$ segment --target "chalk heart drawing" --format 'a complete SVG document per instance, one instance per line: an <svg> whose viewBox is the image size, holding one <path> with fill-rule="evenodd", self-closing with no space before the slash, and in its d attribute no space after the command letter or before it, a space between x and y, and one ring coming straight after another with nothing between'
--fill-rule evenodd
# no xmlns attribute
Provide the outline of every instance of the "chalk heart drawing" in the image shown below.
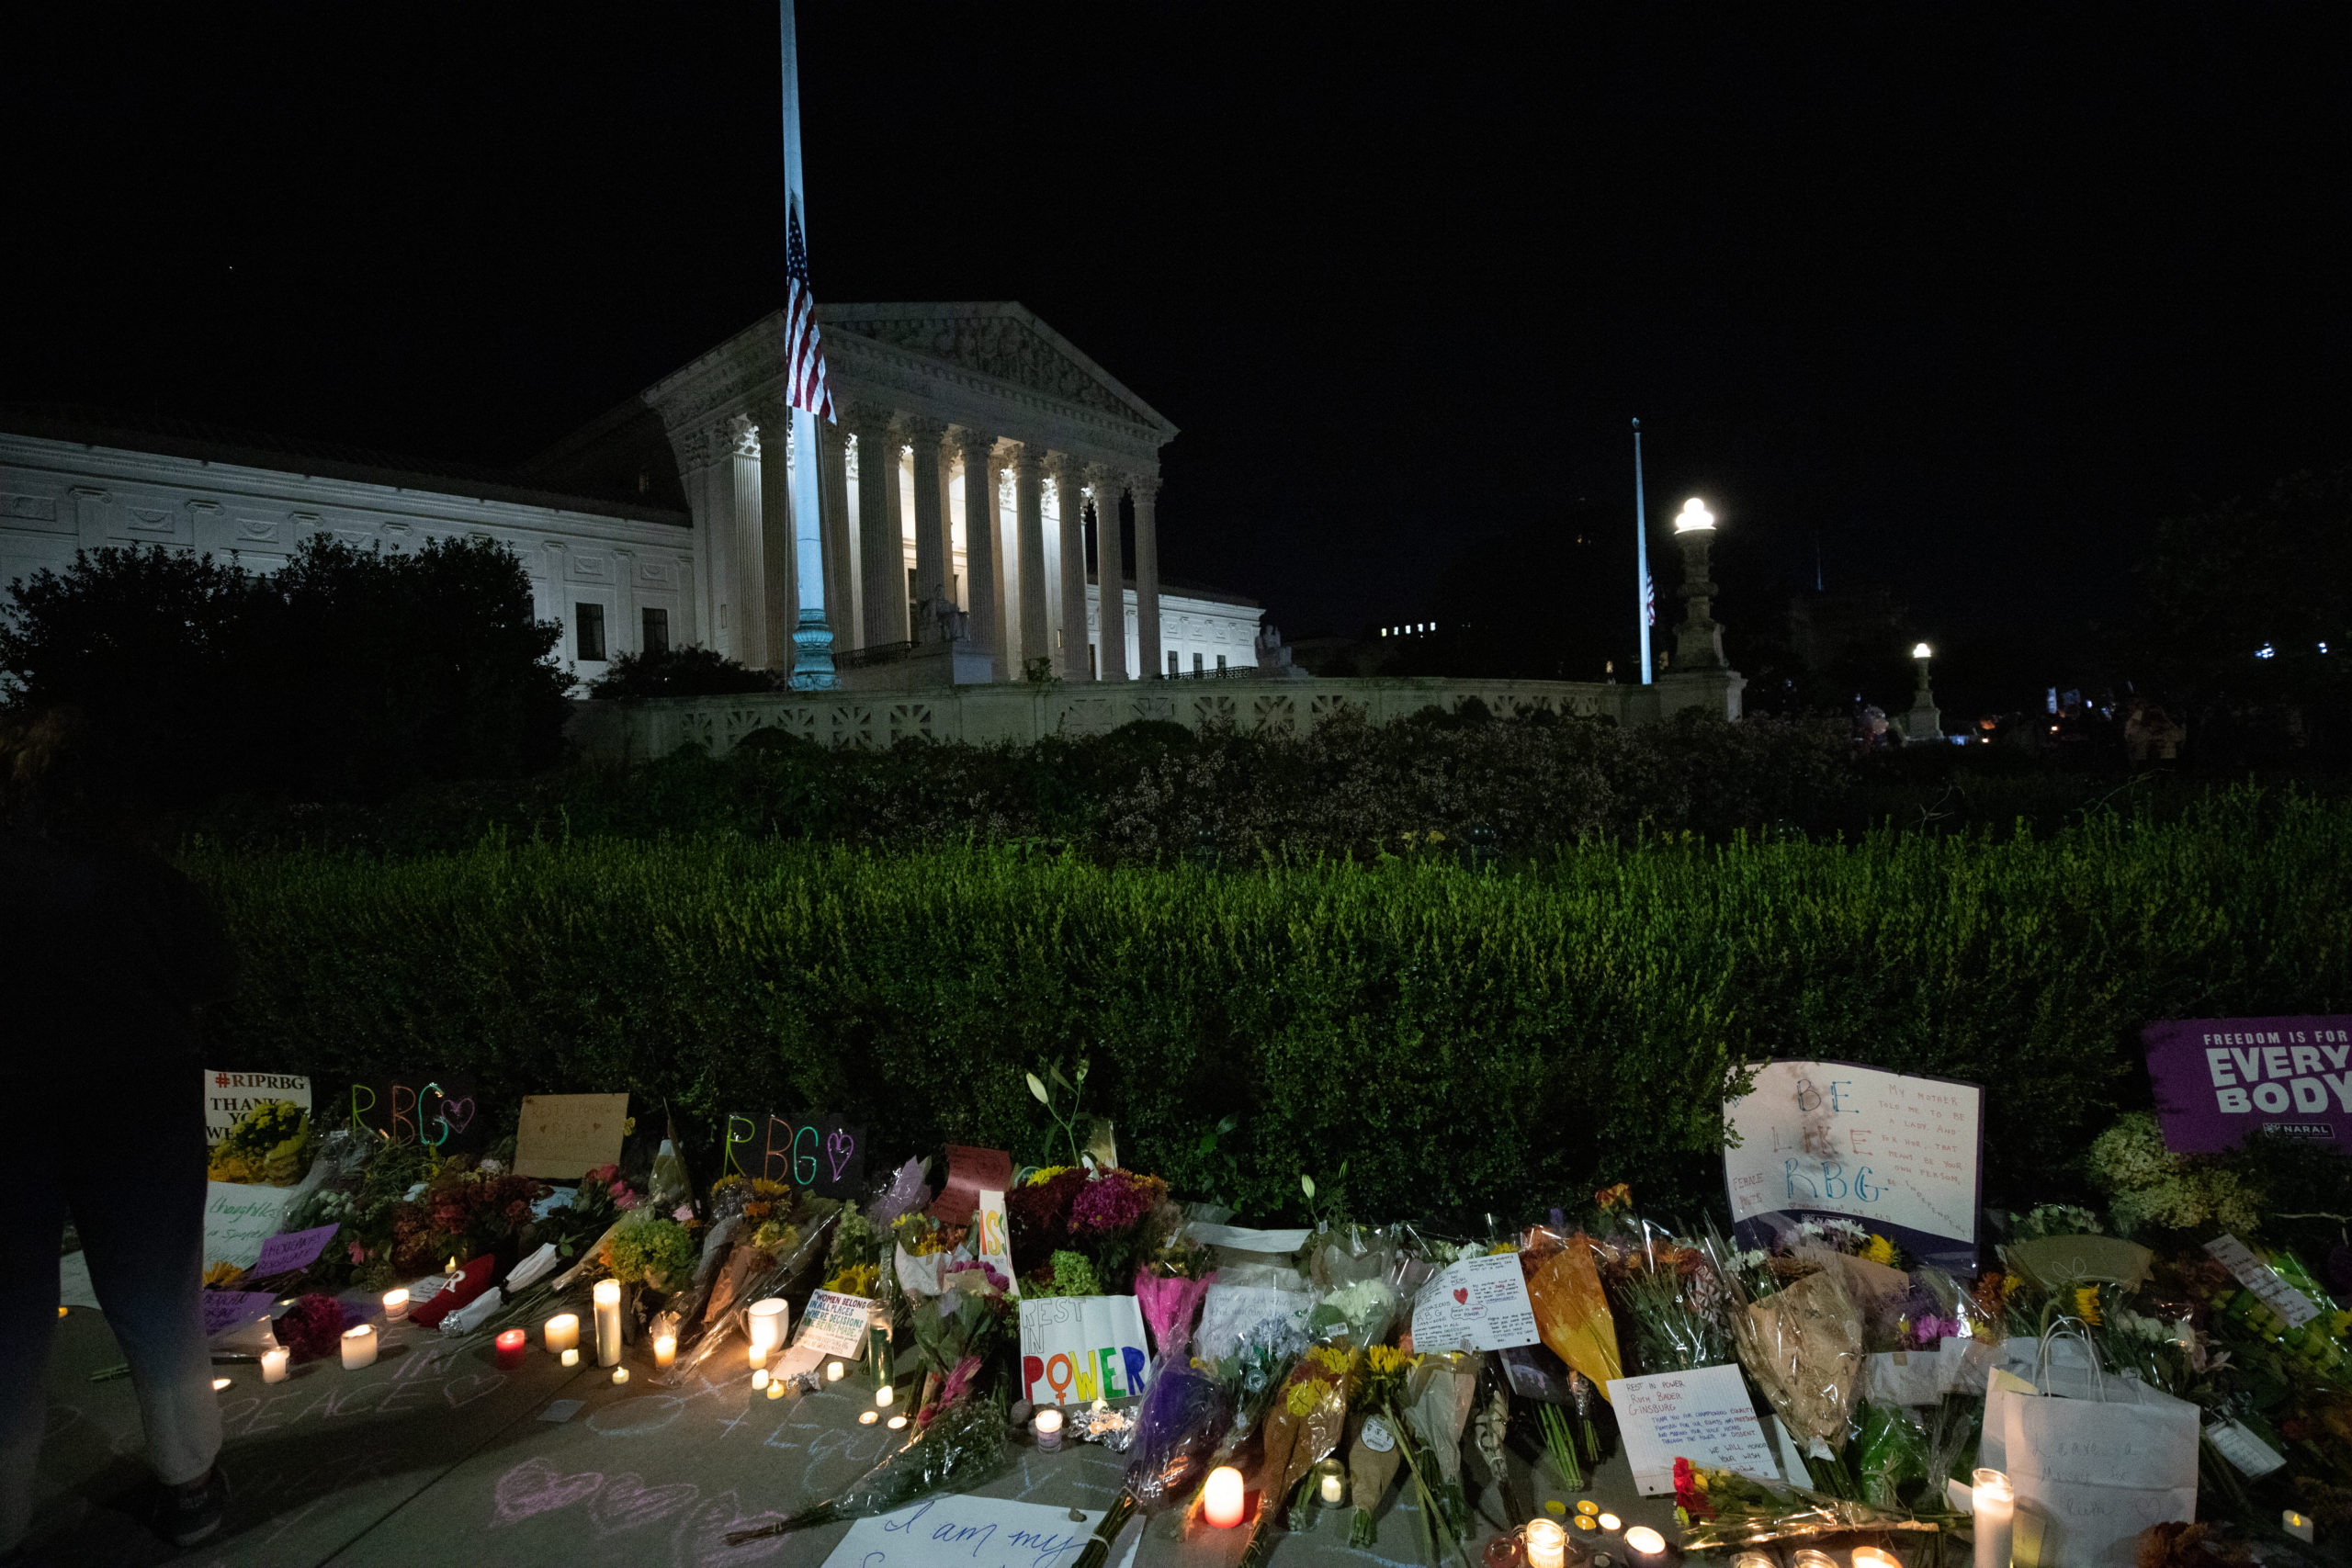
<svg viewBox="0 0 2352 1568"><path fill-rule="evenodd" d="M456 1099L444 1098L439 1114L453 1133L462 1134L475 1114L475 1100L469 1097Z"/></svg>
<svg viewBox="0 0 2352 1568"><path fill-rule="evenodd" d="M590 1517L600 1536L608 1536L650 1524L689 1506L699 1496L699 1487L690 1482L652 1488L645 1487L639 1473L624 1472L608 1478L589 1506Z"/></svg>
<svg viewBox="0 0 2352 1568"><path fill-rule="evenodd" d="M499 1480L495 1488L496 1514L491 1528L514 1524L538 1514L568 1507L596 1493L604 1485L605 1476L593 1471L563 1476L544 1458L533 1458L516 1466Z"/></svg>
<svg viewBox="0 0 2352 1568"><path fill-rule="evenodd" d="M452 1408L460 1407L497 1389L506 1381L504 1375L497 1372L484 1372L451 1378L444 1386L444 1397Z"/></svg>
<svg viewBox="0 0 2352 1568"><path fill-rule="evenodd" d="M746 1516L741 1511L738 1494L730 1489L697 1507L682 1527L677 1544L677 1560L682 1568L729 1568L760 1562L783 1550L794 1538L790 1536L773 1536L730 1547L725 1540L730 1531L757 1528L782 1517L771 1509Z"/></svg>
<svg viewBox="0 0 2352 1568"><path fill-rule="evenodd" d="M828 1145L828 1153L832 1166L834 1181L839 1182L854 1152L855 1146L854 1140L845 1129L837 1129L831 1134Z"/></svg>

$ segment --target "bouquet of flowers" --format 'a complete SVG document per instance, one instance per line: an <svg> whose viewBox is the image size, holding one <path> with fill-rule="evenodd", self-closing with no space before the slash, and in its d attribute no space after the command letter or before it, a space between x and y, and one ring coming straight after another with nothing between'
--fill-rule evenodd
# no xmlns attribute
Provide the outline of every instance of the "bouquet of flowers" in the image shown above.
<svg viewBox="0 0 2352 1568"><path fill-rule="evenodd" d="M310 1115L289 1100L266 1100L252 1106L211 1148L209 1158L209 1179L215 1182L293 1186L309 1172L311 1152Z"/></svg>
<svg viewBox="0 0 2352 1568"><path fill-rule="evenodd" d="M1273 1544L1269 1517L1276 1512L1276 1499L1293 1497L1289 1526L1295 1530L1305 1529L1311 1521L1299 1508L1304 1499L1295 1497L1313 1466L1335 1450L1345 1433L1348 1387L1352 1375L1353 1354L1344 1348L1318 1347L1306 1352L1284 1382L1265 1419L1263 1459L1260 1472L1262 1503L1239 1563L1245 1568L1262 1562Z"/></svg>
<svg viewBox="0 0 2352 1568"><path fill-rule="evenodd" d="M1702 1248L1679 1242L1645 1224L1639 1246L1612 1250L1607 1280L1634 1329L1634 1361L1641 1375L1693 1370L1734 1361L1736 1351L1724 1311L1729 1296Z"/></svg>
<svg viewBox="0 0 2352 1568"><path fill-rule="evenodd" d="M1908 1515L1728 1471L1693 1467L1688 1460L1677 1459L1674 1466L1677 1514L1683 1529L1683 1548L1687 1553L1730 1552L1775 1541L1861 1529L1936 1533L1940 1526Z"/></svg>
<svg viewBox="0 0 2352 1568"><path fill-rule="evenodd" d="M1413 1364L1412 1354L1398 1348L1374 1344L1364 1352L1348 1420L1350 1494L1353 1506L1349 1545L1366 1550L1376 1544L1377 1528L1373 1512L1387 1491L1405 1458L1397 1428L1403 1424L1396 1413L1405 1402L1407 1382Z"/></svg>
<svg viewBox="0 0 2352 1568"><path fill-rule="evenodd" d="M1865 1364L1860 1314L1843 1285L1839 1269L1818 1268L1754 1300L1723 1261L1724 1249L1717 1238L1710 1243L1729 1293L1733 1335L1742 1365L1804 1450L1816 1479L1833 1482L1843 1474L1841 1457Z"/></svg>
<svg viewBox="0 0 2352 1568"><path fill-rule="evenodd" d="M1607 1382L1623 1377L1613 1316L1600 1279L1591 1240L1580 1231L1565 1238L1539 1231L1536 1237L1546 1246L1521 1248L1522 1268L1532 1269L1527 1282L1540 1336L1546 1348L1605 1394Z"/></svg>
<svg viewBox="0 0 2352 1568"><path fill-rule="evenodd" d="M1164 1306L1151 1325L1159 1351L1156 1371L1136 1419L1130 1458L1122 1490L1073 1564L1073 1568L1101 1568L1114 1540L1136 1509L1154 1515L1177 1505L1197 1488L1233 1416L1225 1385L1206 1369L1182 1357L1190 1340L1190 1312L1171 1313ZM1139 1297L1148 1273L1137 1273Z"/></svg>

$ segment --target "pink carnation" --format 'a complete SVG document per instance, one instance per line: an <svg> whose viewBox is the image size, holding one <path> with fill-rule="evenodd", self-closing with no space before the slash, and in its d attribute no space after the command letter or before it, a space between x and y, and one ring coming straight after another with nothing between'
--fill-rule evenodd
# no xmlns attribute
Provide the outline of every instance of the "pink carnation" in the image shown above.
<svg viewBox="0 0 2352 1568"><path fill-rule="evenodd" d="M1149 1180L1116 1168L1100 1173L1080 1190L1070 1211L1072 1232L1101 1234L1124 1232L1138 1224L1150 1212L1159 1198Z"/></svg>

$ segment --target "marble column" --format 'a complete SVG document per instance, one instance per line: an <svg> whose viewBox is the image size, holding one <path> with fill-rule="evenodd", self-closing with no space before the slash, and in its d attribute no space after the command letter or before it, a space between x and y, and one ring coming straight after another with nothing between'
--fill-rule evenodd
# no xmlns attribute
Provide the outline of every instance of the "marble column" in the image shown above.
<svg viewBox="0 0 2352 1568"><path fill-rule="evenodd" d="M1056 453L1053 462L1057 496L1060 592L1062 637L1056 671L1065 681L1094 680L1088 656L1089 635L1086 613L1086 579L1082 489L1085 468L1077 459Z"/></svg>
<svg viewBox="0 0 2352 1568"><path fill-rule="evenodd" d="M816 422L822 466L822 537L827 616L837 650L845 651L858 645L855 613L855 557L851 537L847 499L847 431L838 423L820 419Z"/></svg>
<svg viewBox="0 0 2352 1568"><path fill-rule="evenodd" d="M938 601L950 599L949 575L952 570L941 475L942 439L945 429L939 422L920 418L901 419L899 431L911 450L917 603L926 612ZM914 628L917 640L924 639L922 626Z"/></svg>
<svg viewBox="0 0 2352 1568"><path fill-rule="evenodd" d="M734 627L732 657L751 668L766 668L766 558L758 425L745 414L727 420L721 437L720 482L731 491L731 580ZM788 548L788 519L785 537Z"/></svg>
<svg viewBox="0 0 2352 1568"><path fill-rule="evenodd" d="M1130 678L1126 661L1125 633L1125 577L1121 535L1120 501L1125 476L1105 465L1094 465L1089 469L1097 516L1096 549L1099 626L1098 650L1100 678L1106 682L1125 682Z"/></svg>
<svg viewBox="0 0 2352 1568"><path fill-rule="evenodd" d="M1162 653L1156 534L1156 496L1160 482L1157 476L1135 475L1128 479L1135 511L1136 574L1137 597L1136 613L1139 676L1146 679L1164 678L1167 670Z"/></svg>
<svg viewBox="0 0 2352 1568"><path fill-rule="evenodd" d="M889 410L860 404L854 412L854 432L857 439L860 476L860 559L865 647L909 641L899 479L899 442Z"/></svg>
<svg viewBox="0 0 2352 1568"><path fill-rule="evenodd" d="M990 654L991 681L1001 682L1008 678L1008 653L1003 618L1003 585L998 552L997 490L993 454L996 437L964 427L955 435L964 469L969 640Z"/></svg>
<svg viewBox="0 0 2352 1568"><path fill-rule="evenodd" d="M751 413L756 426L760 502L757 546L747 579L746 606L757 606L757 615L746 615L743 662L752 667L788 672L791 663L791 632L798 618L791 477L792 429L791 409L780 395L755 401Z"/></svg>
<svg viewBox="0 0 2352 1568"><path fill-rule="evenodd" d="M1018 602L1020 617L1019 673L1025 676L1030 661L1051 655L1045 567L1042 505L1042 468L1039 449L1025 443L1017 448L1014 460Z"/></svg>

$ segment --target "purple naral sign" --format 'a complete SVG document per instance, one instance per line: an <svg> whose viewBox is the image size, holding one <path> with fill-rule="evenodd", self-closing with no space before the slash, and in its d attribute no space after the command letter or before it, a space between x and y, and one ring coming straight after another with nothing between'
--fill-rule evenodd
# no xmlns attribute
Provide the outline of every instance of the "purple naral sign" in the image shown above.
<svg viewBox="0 0 2352 1568"><path fill-rule="evenodd" d="M2352 1016L2173 1021L2147 1025L2142 1033L2165 1141L2175 1154L2215 1152L2237 1146L2249 1133L2263 1131L2352 1153Z"/></svg>
<svg viewBox="0 0 2352 1568"><path fill-rule="evenodd" d="M265 1242L251 1275L258 1280L307 1266L320 1256L328 1241L339 1227L332 1224L322 1227L272 1236Z"/></svg>
<svg viewBox="0 0 2352 1568"><path fill-rule="evenodd" d="M275 1299L274 1293L266 1292L231 1292L208 1290L200 1292L205 1331L208 1336L266 1314Z"/></svg>

